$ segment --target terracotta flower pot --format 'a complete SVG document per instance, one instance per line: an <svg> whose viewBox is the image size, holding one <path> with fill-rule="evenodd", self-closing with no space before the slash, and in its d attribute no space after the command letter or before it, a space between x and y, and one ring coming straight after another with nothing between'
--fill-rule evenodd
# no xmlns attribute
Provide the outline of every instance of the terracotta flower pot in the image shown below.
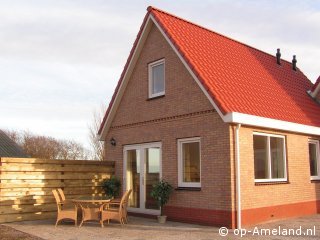
<svg viewBox="0 0 320 240"><path fill-rule="evenodd" d="M166 220L167 216L157 216L158 220L158 222L162 224L166 223Z"/></svg>

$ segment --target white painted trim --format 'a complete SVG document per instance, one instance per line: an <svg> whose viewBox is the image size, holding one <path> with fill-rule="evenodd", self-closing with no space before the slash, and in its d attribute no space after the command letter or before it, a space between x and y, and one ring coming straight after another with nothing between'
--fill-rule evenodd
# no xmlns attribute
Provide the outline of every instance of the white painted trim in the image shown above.
<svg viewBox="0 0 320 240"><path fill-rule="evenodd" d="M242 225L241 210L242 212L241 201L241 171L240 152L240 138L239 136L240 132L241 124L237 124L235 135L235 139L236 163L236 185L237 203L237 229L241 229Z"/></svg>
<svg viewBox="0 0 320 240"><path fill-rule="evenodd" d="M104 141L105 136L107 132L111 125L111 123L115 114L116 109L121 99L128 81L134 68L137 61L139 55L141 51L147 36L151 28L151 23L150 19L151 15L150 14L145 23L145 25L138 40L138 41L126 70L121 83L108 115L103 127L100 135L99 138L102 141Z"/></svg>
<svg viewBox="0 0 320 240"><path fill-rule="evenodd" d="M193 137L195 138L190 138L178 139L177 143L178 163L178 187L197 187L197 188L201 187L201 138L199 137ZM195 143L193 142L198 142L199 144L199 149L200 157L199 155L200 161L200 182L184 182L183 179L183 162L182 155L183 157L182 148L182 144L187 143Z"/></svg>
<svg viewBox="0 0 320 240"><path fill-rule="evenodd" d="M320 127L316 127L308 125L301 124L285 121L268 118L262 117L246 114L235 112L234 112L226 114L223 118L224 122L231 123L241 123L241 124L253 126L267 128L282 130L292 132L308 134L313 135L320 135Z"/></svg>
<svg viewBox="0 0 320 240"><path fill-rule="evenodd" d="M129 145L125 145L123 148L123 157L124 155L123 162L123 191L124 193L127 189L127 183L126 179L127 171L127 151L132 150L138 150L140 158L140 208L128 208L129 212L143 213L147 214L158 215L160 214L160 210L146 209L145 206L145 175L146 171L145 166L145 149L150 148L159 148L160 150L159 175L159 179L162 179L162 143L160 142L152 142L150 143L146 143Z"/></svg>
<svg viewBox="0 0 320 240"><path fill-rule="evenodd" d="M253 135L265 136L269 136L274 137L281 138L285 139L285 136L283 135L273 134L261 132L253 132Z"/></svg>
<svg viewBox="0 0 320 240"><path fill-rule="evenodd" d="M152 98L160 96L165 95L165 87L166 83L165 72L165 59L161 59L161 60L156 61L148 64L148 89L149 87L148 96L150 98ZM163 64L163 68L164 74L163 72L164 77L163 82L164 80L164 90L160 92L156 93L152 93L153 91L153 67L161 65Z"/></svg>
<svg viewBox="0 0 320 240"><path fill-rule="evenodd" d="M124 151L131 150L143 147L143 148L147 148L156 147L162 148L162 142L152 142L148 143L134 144L126 145L123 147Z"/></svg>
<svg viewBox="0 0 320 240"><path fill-rule="evenodd" d="M315 144L316 146L316 155L317 167L317 171L318 175L314 176L311 176L311 171L310 174L310 179L313 180L320 180L320 152L319 141L315 140L309 139L308 143L308 147L309 149L309 144ZM310 165L310 160L309 163ZM309 157L310 159L310 156Z"/></svg>
<svg viewBox="0 0 320 240"><path fill-rule="evenodd" d="M277 182L287 182L287 179L285 178L280 178L276 179L255 179L255 181L253 182L258 183L262 183Z"/></svg>
<svg viewBox="0 0 320 240"><path fill-rule="evenodd" d="M225 115L221 112L217 105L213 100L200 81L191 69L185 60L176 48L160 26L152 15L151 19L158 28L171 47L177 55L186 68L190 74L194 79L202 91L223 120L224 122L229 123L237 123L254 126L268 128L283 130L293 132L309 134L314 135L320 135L320 127L316 127L308 125L301 124L285 121L274 119L256 116L242 113L234 112L229 113ZM317 88L320 88L320 83Z"/></svg>
<svg viewBox="0 0 320 240"><path fill-rule="evenodd" d="M287 181L287 165L286 146L286 140L285 136L281 135L272 134L266 133L257 132L253 132L253 136L257 135L258 136L263 136L267 137L267 148L268 154L267 152L268 162L268 172L269 178L263 179L256 179L253 181L258 182L282 182ZM272 163L271 156L270 137L283 139L283 146L284 174L284 178L272 178L272 174L271 163Z"/></svg>

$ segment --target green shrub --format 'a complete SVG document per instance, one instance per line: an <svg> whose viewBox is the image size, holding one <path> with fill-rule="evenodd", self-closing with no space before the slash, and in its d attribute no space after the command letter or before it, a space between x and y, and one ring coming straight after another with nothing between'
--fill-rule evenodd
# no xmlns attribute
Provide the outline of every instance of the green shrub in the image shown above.
<svg viewBox="0 0 320 240"><path fill-rule="evenodd" d="M121 183L121 182L117 177L113 176L110 177L112 178L104 180L102 184L102 187L106 195L106 196L116 198L114 197L118 197L120 193Z"/></svg>
<svg viewBox="0 0 320 240"><path fill-rule="evenodd" d="M161 216L163 216L163 207L169 200L169 198L173 190L173 187L167 182L163 180L162 180L155 184L154 183L153 188L150 194L157 202L159 207L160 207Z"/></svg>

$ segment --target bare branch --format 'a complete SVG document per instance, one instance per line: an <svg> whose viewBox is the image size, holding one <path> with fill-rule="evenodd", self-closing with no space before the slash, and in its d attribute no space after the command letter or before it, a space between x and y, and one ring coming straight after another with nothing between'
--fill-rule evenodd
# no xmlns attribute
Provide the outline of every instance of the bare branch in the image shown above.
<svg viewBox="0 0 320 240"><path fill-rule="evenodd" d="M101 104L100 109L94 111L93 114L91 125L88 126L89 132L89 137L91 148L92 154L92 158L98 160L104 160L104 144L101 140L100 142L98 136L98 131L104 115L106 107L104 104Z"/></svg>

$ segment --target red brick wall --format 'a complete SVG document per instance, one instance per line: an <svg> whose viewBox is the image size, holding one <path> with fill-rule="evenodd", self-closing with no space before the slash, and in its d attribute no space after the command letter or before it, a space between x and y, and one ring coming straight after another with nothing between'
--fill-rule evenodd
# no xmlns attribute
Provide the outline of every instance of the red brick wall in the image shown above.
<svg viewBox="0 0 320 240"><path fill-rule="evenodd" d="M161 33L153 26L150 32L128 84L112 125L117 126L129 123L134 123L166 117L170 117L183 114L207 110L214 109L207 98L202 92L187 70L163 37ZM148 101L148 64L165 57L165 97Z"/></svg>
<svg viewBox="0 0 320 240"><path fill-rule="evenodd" d="M201 191L175 191L166 209L169 218L190 221L198 221L200 217L195 211L206 215L202 217L209 224L231 225L231 219L225 217L231 214L232 208L231 197L230 146L229 125L223 122L199 87L158 30L152 28L126 89L106 139L106 160L116 160L116 174L122 178L123 164L123 145L162 141L162 176L176 188L178 183L177 139L192 137L201 137ZM148 101L148 63L165 57L166 92L164 97ZM113 136L118 144L113 148L108 141Z"/></svg>
<svg viewBox="0 0 320 240"><path fill-rule="evenodd" d="M315 200L320 200L320 182L314 182L310 180L310 173L308 143L309 136L284 132L261 129L254 129L250 127L242 126L240 130L240 147L241 169L241 187L243 224L245 225L274 219L305 215L320 212L319 205ZM286 140L287 158L287 167L288 183L274 184L255 184L254 179L253 132L271 133L285 136Z"/></svg>

